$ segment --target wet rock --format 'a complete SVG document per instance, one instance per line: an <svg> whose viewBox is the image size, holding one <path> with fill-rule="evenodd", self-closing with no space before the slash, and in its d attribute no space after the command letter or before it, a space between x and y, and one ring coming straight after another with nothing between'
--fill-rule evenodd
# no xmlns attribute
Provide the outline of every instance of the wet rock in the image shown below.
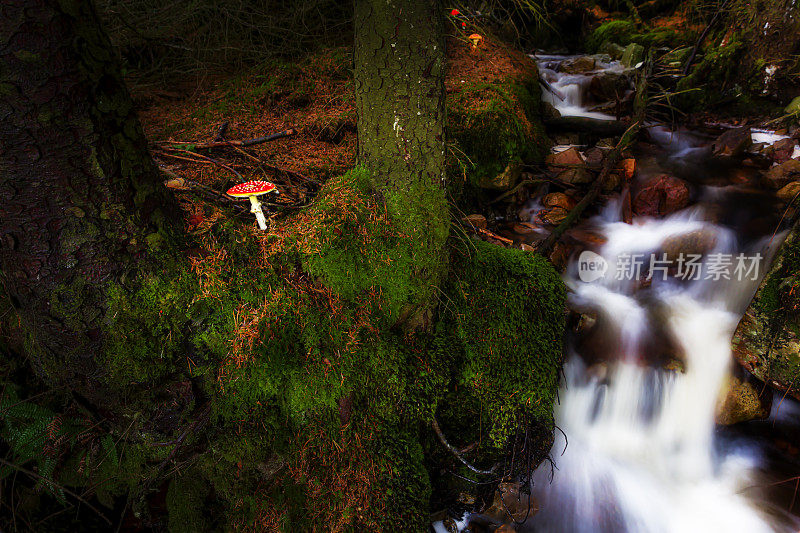
<svg viewBox="0 0 800 533"><path fill-rule="evenodd" d="M499 484L498 488L495 492L493 501L491 506L481 514L497 522L506 523L513 521L521 522L527 518L532 517L538 510L535 500L532 496L521 491L521 484L514 482L505 482Z"/></svg>
<svg viewBox="0 0 800 533"><path fill-rule="evenodd" d="M704 228L690 232L671 236L664 240L661 246L661 252L667 254L667 259L672 262L676 261L681 253L685 256L691 254L704 255L713 250L717 243L717 237L715 232L709 228Z"/></svg>
<svg viewBox="0 0 800 533"><path fill-rule="evenodd" d="M585 166L585 161L579 150L575 147L571 147L558 153L546 155L546 163L551 167L558 169L564 167Z"/></svg>
<svg viewBox="0 0 800 533"><path fill-rule="evenodd" d="M544 120L561 118L561 114L551 103L547 102L542 102L542 116Z"/></svg>
<svg viewBox="0 0 800 533"><path fill-rule="evenodd" d="M555 225L559 224L568 216L569 212L568 210L560 207L554 207L549 209L542 211L539 216L542 221L548 224Z"/></svg>
<svg viewBox="0 0 800 533"><path fill-rule="evenodd" d="M789 203L800 195L800 181L796 181L788 184L781 188L776 194L777 197L785 202Z"/></svg>
<svg viewBox="0 0 800 533"><path fill-rule="evenodd" d="M556 176L555 178L564 183L576 185L579 184L586 184L590 183L595 179L591 172L584 168L572 168L563 171Z"/></svg>
<svg viewBox="0 0 800 533"><path fill-rule="evenodd" d="M771 410L772 394L770 390L762 386L748 382L744 382L738 377L730 376L721 390L716 409L716 423L723 425L730 425L743 422L768 418Z"/></svg>
<svg viewBox="0 0 800 533"><path fill-rule="evenodd" d="M462 218L462 221L476 228L481 229L487 229L487 220L485 216L478 214L472 214Z"/></svg>
<svg viewBox="0 0 800 533"><path fill-rule="evenodd" d="M529 234L536 233L540 230L534 225L526 222L522 222L524 223L515 224L512 229L516 233L524 235Z"/></svg>
<svg viewBox="0 0 800 533"><path fill-rule="evenodd" d="M742 155L752 144L751 128L747 127L737 128L728 130L719 136L711 145L712 154L716 157L733 157Z"/></svg>
<svg viewBox="0 0 800 533"><path fill-rule="evenodd" d="M689 190L687 185L683 180L666 174L662 174L647 181L635 196L633 203L633 211L639 216L653 216L666 215L683 208L689 204Z"/></svg>
<svg viewBox="0 0 800 533"><path fill-rule="evenodd" d="M781 164L774 166L767 171L764 176L764 181L766 185L775 189L779 189L794 181L800 180L800 161L791 159Z"/></svg>
<svg viewBox="0 0 800 533"><path fill-rule="evenodd" d="M788 161L791 157L794 151L795 144L795 140L791 138L778 140L772 145L771 158L774 162L781 163Z"/></svg>
<svg viewBox="0 0 800 533"><path fill-rule="evenodd" d="M588 56L583 56L575 58L564 60L559 65L557 70L560 72L570 74L579 74L595 70L596 66L596 61L594 57Z"/></svg>
<svg viewBox="0 0 800 533"><path fill-rule="evenodd" d="M520 163L516 162L510 162L501 174L499 174L491 180L485 180L478 185L483 188L505 191L513 187L517 182L521 173L522 168Z"/></svg>
<svg viewBox="0 0 800 533"><path fill-rule="evenodd" d="M470 533L487 533L488 529L481 523L476 521L470 521L466 529L461 533L466 533L467 531Z"/></svg>
<svg viewBox="0 0 800 533"><path fill-rule="evenodd" d="M606 41L599 47L598 51L601 53L607 54L611 59L616 60L620 60L625 52L625 47L619 45L610 41Z"/></svg>
<svg viewBox="0 0 800 533"><path fill-rule="evenodd" d="M606 243L608 238L600 233L595 232L589 229L580 227L575 227L565 232L564 237L578 244L581 244L585 246L598 246Z"/></svg>
<svg viewBox="0 0 800 533"><path fill-rule="evenodd" d="M449 533L458 533L459 529L455 520L451 517L447 517L442 522L444 529Z"/></svg>
<svg viewBox="0 0 800 533"><path fill-rule="evenodd" d="M605 156L604 151L596 147L592 147L584 152L584 157L586 161L587 166L594 169L600 169Z"/></svg>
<svg viewBox="0 0 800 533"><path fill-rule="evenodd" d="M800 229L796 226L788 235L737 327L732 340L734 357L743 367L757 378L774 388L800 399L800 317L800 298L797 290L800 285Z"/></svg>
<svg viewBox="0 0 800 533"><path fill-rule="evenodd" d="M542 204L546 207L559 207L568 210L572 209L576 204L575 200L563 193L559 192L555 192L546 195L542 200Z"/></svg>
<svg viewBox="0 0 800 533"><path fill-rule="evenodd" d="M588 88L588 93L595 101L600 102L614 101L622 99L630 88L630 82L627 76L623 74L615 72L604 72L592 78Z"/></svg>
<svg viewBox="0 0 800 533"><path fill-rule="evenodd" d="M627 67L634 67L644 59L644 47L635 43L630 43L625 49L620 60L623 65Z"/></svg>

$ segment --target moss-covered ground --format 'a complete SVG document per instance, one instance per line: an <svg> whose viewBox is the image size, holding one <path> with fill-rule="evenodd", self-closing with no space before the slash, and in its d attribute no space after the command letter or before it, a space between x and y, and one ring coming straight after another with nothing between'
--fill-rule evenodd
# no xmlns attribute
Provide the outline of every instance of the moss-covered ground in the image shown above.
<svg viewBox="0 0 800 533"><path fill-rule="evenodd" d="M189 241L185 250L160 257L111 291L112 320L106 326L107 349L101 356L104 380L120 393L122 409L108 420L60 392L30 399L41 410L21 413L0 407L0 425L10 458L84 494L106 515L172 531L425 531L433 500L446 505L445 493L463 469L438 443L431 427L435 416L452 443L471 445L468 458L478 464L500 464L510 477L520 473L521 464L508 464L509 451L521 434L535 435L538 461L548 450L564 326L564 288L553 267L539 256L462 237L456 230L448 241L449 273L441 287L422 287L413 272L425 262L406 222L391 219L384 195L374 194L366 170L352 166L353 132L346 126L339 140L321 135L333 115L351 124L348 76L331 54L315 60L331 63L329 84L306 85L303 69L279 67L256 87L249 78L227 82L180 122L174 104L147 113L147 131L176 141L211 138L220 121L230 120L229 136L249 137L295 125L289 117L306 117L297 137L260 147L257 156L324 183L311 202L277 209L268 232L259 232L251 219L205 197L183 198ZM451 133L469 164L463 168L471 184L491 175L509 162L539 157L543 151L535 69L475 76L492 57L466 53L459 57L463 70L451 70L448 80L459 79L459 90L450 90ZM200 182L217 187L227 179L225 169L175 159L171 168ZM403 310L423 293L433 300L427 322L406 327ZM35 394L38 384L5 388L2 405L11 405ZM0 380L14 382L17 366L4 346ZM305 160L315 143L325 143L331 157ZM288 98L299 106L280 123L274 121ZM52 485L38 497L72 501ZM31 449L53 448L47 466ZM4 313L4 327L14 329L14 314ZM319 90L331 97L319 102Z"/></svg>

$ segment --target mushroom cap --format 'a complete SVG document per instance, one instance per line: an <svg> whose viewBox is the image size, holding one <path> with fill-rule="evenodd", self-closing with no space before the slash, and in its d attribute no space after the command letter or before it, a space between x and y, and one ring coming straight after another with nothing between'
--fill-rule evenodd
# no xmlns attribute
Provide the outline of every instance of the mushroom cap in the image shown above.
<svg viewBox="0 0 800 533"><path fill-rule="evenodd" d="M273 183L265 181L248 181L234 186L227 190L226 194L233 197L242 198L261 195L274 191L276 187Z"/></svg>
<svg viewBox="0 0 800 533"><path fill-rule="evenodd" d="M483 38L480 34L474 33L468 37L469 40L474 41L479 41L483 39Z"/></svg>
<svg viewBox="0 0 800 533"><path fill-rule="evenodd" d="M450 13L451 16L456 16L460 15L460 11L457 9L452 9L452 11Z"/></svg>

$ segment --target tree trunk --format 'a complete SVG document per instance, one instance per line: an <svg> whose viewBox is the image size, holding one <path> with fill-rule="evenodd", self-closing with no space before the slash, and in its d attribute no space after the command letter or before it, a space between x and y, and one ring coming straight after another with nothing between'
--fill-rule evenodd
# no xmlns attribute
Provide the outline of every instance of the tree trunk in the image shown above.
<svg viewBox="0 0 800 533"><path fill-rule="evenodd" d="M169 222L178 212L163 190L107 36L103 32L91 3L83 0L26 0L0 4L0 264L2 283L25 328L25 350L44 374L88 394L95 390L96 357L102 350L109 289L129 279L127 269L140 268L144 256L170 242Z"/></svg>
<svg viewBox="0 0 800 533"><path fill-rule="evenodd" d="M390 215L401 230L410 238L413 245L409 252L416 265L412 276L418 281L418 287L410 298L400 319L417 325L423 316L446 265L443 252L449 228L448 209L445 190L445 94L444 85L445 67L443 7L435 0L355 0L355 82L358 119L358 162L370 172L373 187L384 197Z"/></svg>

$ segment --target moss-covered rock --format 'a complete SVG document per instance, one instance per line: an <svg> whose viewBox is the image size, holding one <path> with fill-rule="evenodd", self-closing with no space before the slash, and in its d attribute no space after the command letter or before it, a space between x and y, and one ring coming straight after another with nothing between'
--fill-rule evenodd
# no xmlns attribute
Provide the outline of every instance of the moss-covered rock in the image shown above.
<svg viewBox="0 0 800 533"><path fill-rule="evenodd" d="M476 55L468 53L461 42L450 40L448 54L453 72L447 78L447 132L452 145L448 172L450 193L457 199L463 195L466 202L481 189L506 189L515 186L520 163L541 162L550 144L545 134L542 119L541 91L538 80L538 71L534 62L529 58L488 39Z"/></svg>
<svg viewBox="0 0 800 533"><path fill-rule="evenodd" d="M738 361L755 376L779 390L784 391L800 399L800 315L800 301L797 296L800 283L800 236L796 226L786 239L738 326L733 339L734 354Z"/></svg>

